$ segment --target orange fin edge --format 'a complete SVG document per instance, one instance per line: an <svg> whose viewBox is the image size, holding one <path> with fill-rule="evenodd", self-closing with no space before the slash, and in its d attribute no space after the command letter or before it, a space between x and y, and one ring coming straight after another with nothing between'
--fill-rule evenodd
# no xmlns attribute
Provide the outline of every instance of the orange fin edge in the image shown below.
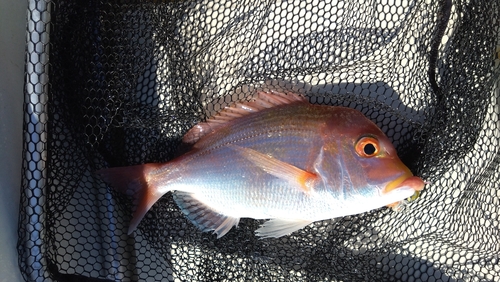
<svg viewBox="0 0 500 282"><path fill-rule="evenodd" d="M313 188L313 183L319 178L316 174L299 168L288 163L279 160L275 158L261 153L252 149L234 145L230 145L230 147L238 152L247 159L268 173L291 183L299 186L303 192L307 193L311 192Z"/></svg>

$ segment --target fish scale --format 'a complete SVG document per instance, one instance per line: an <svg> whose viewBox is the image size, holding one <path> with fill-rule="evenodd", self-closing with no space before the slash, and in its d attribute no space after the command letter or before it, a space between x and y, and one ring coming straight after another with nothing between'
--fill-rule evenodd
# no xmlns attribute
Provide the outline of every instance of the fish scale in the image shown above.
<svg viewBox="0 0 500 282"><path fill-rule="evenodd" d="M183 175L195 175L195 177L186 177L177 183L183 187L177 190L174 185L171 190L196 191L197 198L219 211L226 212L230 211L222 211L225 206L231 207L234 215L234 207L241 207L237 210L252 211L238 214L237 217L269 218L274 214L256 213L254 209L281 211L288 214L290 207L297 212L294 216L305 212L311 206L305 202L308 198L298 189L290 189L289 183L266 173L248 162L235 151L224 146L231 144L251 148L301 168L311 167L308 147L313 143L321 143L317 130L317 121L309 122L311 127L304 126L299 129L300 124L304 125L303 116L296 115L294 109L287 109L283 112L274 112L259 119L255 123L251 120L233 124L235 128L241 126L245 127L238 134L221 137L215 136L210 138L220 138L216 144L205 147L206 151L200 152L200 156L194 156L187 162ZM243 201L254 191L258 191L260 201ZM279 133L279 136L268 137L267 133L259 130L265 124L268 131ZM285 194L293 194L297 197L292 197L288 202L278 201ZM220 173L224 173L225 184L220 184L216 179ZM198 171L203 171L210 179L200 177ZM288 121L284 127L282 122L284 118ZM232 189L233 186L242 187L241 189ZM275 203L283 203L277 207ZM276 115L280 116L277 120ZM272 207L266 207L272 204Z"/></svg>

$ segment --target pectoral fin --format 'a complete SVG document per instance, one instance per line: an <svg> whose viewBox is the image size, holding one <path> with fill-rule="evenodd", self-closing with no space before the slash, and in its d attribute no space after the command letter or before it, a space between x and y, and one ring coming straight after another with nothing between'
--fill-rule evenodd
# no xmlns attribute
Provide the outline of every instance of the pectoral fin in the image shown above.
<svg viewBox="0 0 500 282"><path fill-rule="evenodd" d="M268 173L281 179L288 181L294 185L299 186L305 192L310 192L312 189L314 181L319 177L315 174L301 169L288 163L276 159L270 156L261 153L255 150L234 145L229 146L237 151L247 159Z"/></svg>
<svg viewBox="0 0 500 282"><path fill-rule="evenodd" d="M256 235L263 238L270 238L272 237L277 238L289 234L302 228L312 223L312 221L298 220L271 219L263 224L260 228L255 231Z"/></svg>

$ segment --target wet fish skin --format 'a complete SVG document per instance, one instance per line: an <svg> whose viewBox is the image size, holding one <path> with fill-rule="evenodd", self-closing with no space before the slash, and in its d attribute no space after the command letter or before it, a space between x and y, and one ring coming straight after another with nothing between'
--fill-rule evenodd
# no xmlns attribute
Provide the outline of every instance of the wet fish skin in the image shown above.
<svg viewBox="0 0 500 282"><path fill-rule="evenodd" d="M236 110L233 117L224 117L216 124L205 123L194 129L189 138L194 144L191 151L169 162L162 164L151 164L122 168L111 168L98 171L102 178L116 189L133 196L137 207L130 225L129 233L135 229L146 212L162 195L172 191L174 199L186 216L202 231L214 231L218 238L224 235L244 217L258 219L271 219L255 232L261 237L279 237L299 229L315 221L360 213L398 202L423 189L425 183L419 178L414 176L400 160L390 141L379 128L358 111L350 108L318 105L311 104L291 93L285 95L280 93L264 94L257 99L271 99L271 104L260 108L259 101L248 104L250 108L255 107L257 111ZM376 143L376 155L368 156L359 147L359 142ZM276 96L284 101L273 101Z"/></svg>

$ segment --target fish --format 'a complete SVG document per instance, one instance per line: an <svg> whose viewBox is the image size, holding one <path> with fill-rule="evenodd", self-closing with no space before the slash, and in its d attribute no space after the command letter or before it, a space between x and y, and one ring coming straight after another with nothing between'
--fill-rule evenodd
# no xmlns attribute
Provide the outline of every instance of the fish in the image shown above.
<svg viewBox="0 0 500 282"><path fill-rule="evenodd" d="M210 119L194 126L183 136L183 143L191 145L189 151L165 163L149 163L125 167L104 168L96 172L102 179L117 191L132 197L133 215L129 225L128 235L134 231L150 208L164 195L170 192L175 202L186 217L203 232L214 232L219 239L238 224L241 218L266 220L254 233L261 238L276 238L290 234L314 222L363 213L386 206L395 207L424 188L424 181L413 174L399 158L390 140L374 123L357 110L345 107L313 104L296 92L258 91L253 100L232 104Z"/></svg>

